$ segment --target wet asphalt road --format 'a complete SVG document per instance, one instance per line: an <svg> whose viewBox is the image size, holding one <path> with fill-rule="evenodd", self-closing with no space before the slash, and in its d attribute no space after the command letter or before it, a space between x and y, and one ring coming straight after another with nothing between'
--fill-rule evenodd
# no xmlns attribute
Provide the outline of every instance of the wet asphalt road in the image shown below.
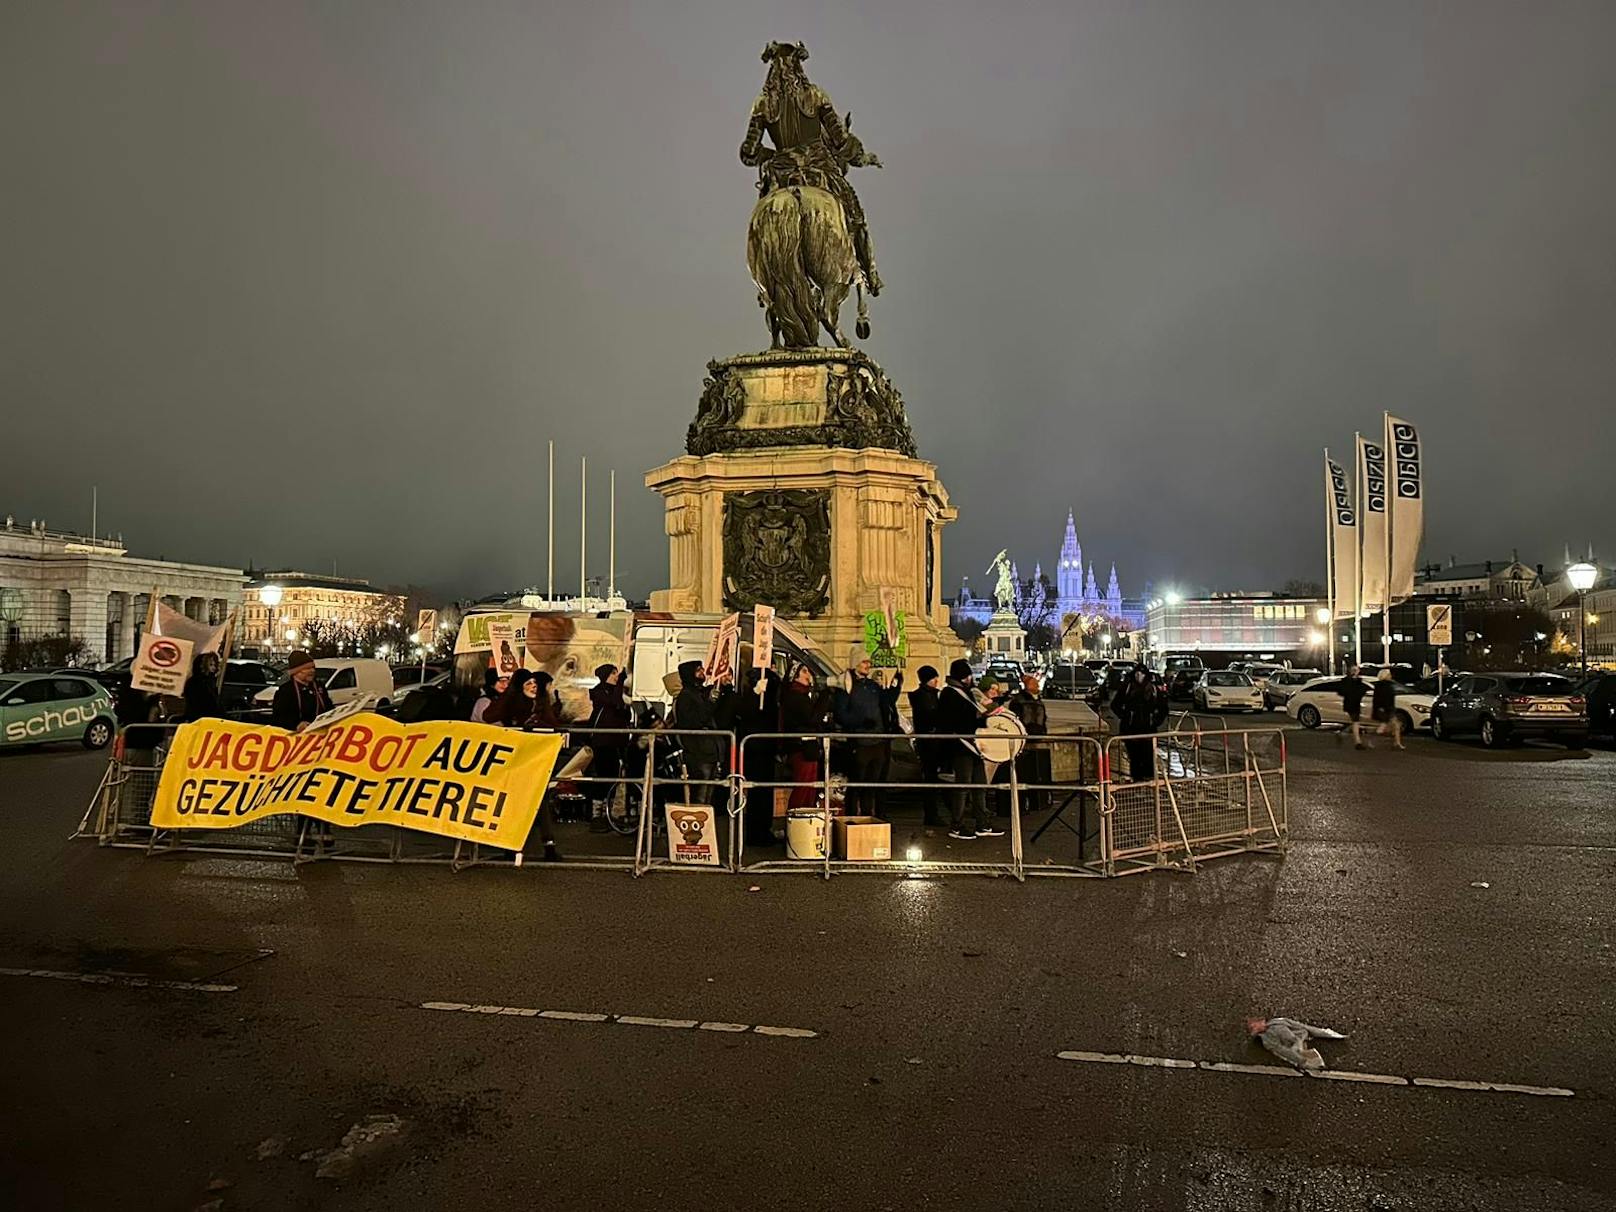
<svg viewBox="0 0 1616 1212"><path fill-rule="evenodd" d="M0 975L7 1057L0 1126L0 1201L15 1208L435 1208L726 1208L1594 1209L1616 1207L1616 949L1616 754L1529 747L1497 754L1415 738L1409 752L1358 753L1324 733L1291 735L1291 847L1284 861L1249 856L1118 881L757 877L525 869L471 871L139 855L66 840L99 776L99 757L66 749L0 757L0 967L146 975L237 986L225 993ZM1056 1059L1070 1049L1262 1064L1241 1024L1258 1013L1293 1013L1351 1033L1327 1052L1337 1069L1573 1087L1570 1099L1080 1063ZM421 1009L431 1001L809 1028L810 1039ZM333 1148L353 1123L383 1112L401 1116L406 1129L341 1180L318 1179L302 1152ZM280 1156L254 1157L269 1137L287 1142Z"/></svg>

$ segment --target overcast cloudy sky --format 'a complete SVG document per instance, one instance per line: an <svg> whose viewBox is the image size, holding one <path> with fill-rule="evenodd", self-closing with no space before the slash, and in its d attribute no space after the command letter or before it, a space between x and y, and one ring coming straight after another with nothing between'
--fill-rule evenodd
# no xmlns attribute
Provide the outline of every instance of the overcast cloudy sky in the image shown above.
<svg viewBox="0 0 1616 1212"><path fill-rule="evenodd" d="M736 158L768 39L806 40L811 74L887 165L857 174L886 283L867 348L903 389L923 456L936 461L962 516L945 535L945 587L1008 544L1023 568L1053 560L1069 505L1091 559L1119 564L1125 593L1167 582L1234 589L1322 575L1321 446L1342 451L1387 408L1423 425L1428 471L1427 558L1557 560L1566 541L1616 553L1612 401L1616 400L1615 7L1612 3L1151 2L522 4L15 2L0 8L0 512L86 528L92 483L100 486L101 520L140 553L229 564L292 565L476 593L544 581L544 439L559 449L558 586L576 584L577 457L589 456L592 500L605 501L605 469L618 469L620 582L637 595L666 583L666 538L642 473L680 451L708 360L768 344L743 259L753 175ZM592 571L604 571L606 511L591 511Z"/></svg>

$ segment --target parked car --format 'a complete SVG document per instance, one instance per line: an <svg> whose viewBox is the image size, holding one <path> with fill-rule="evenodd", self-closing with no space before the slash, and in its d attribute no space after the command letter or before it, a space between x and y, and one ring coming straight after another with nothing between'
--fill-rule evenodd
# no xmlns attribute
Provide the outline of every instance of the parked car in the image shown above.
<svg viewBox="0 0 1616 1212"><path fill-rule="evenodd" d="M1246 710L1258 712L1266 709L1262 693L1247 673L1226 670L1222 671L1205 671L1192 691L1192 698L1196 707L1203 711L1222 710Z"/></svg>
<svg viewBox="0 0 1616 1212"><path fill-rule="evenodd" d="M1470 674L1457 680L1436 702L1432 714L1432 733L1443 741L1467 733L1475 733L1487 747L1498 747L1520 738L1541 737L1560 741L1571 749L1585 746L1590 728L1586 702L1571 679L1555 674L1527 673Z"/></svg>
<svg viewBox="0 0 1616 1212"><path fill-rule="evenodd" d="M264 688L277 685L281 677L281 672L272 666L256 660L230 660L226 663L225 674L220 699L220 708L227 713L238 713L252 708L254 699Z"/></svg>
<svg viewBox="0 0 1616 1212"><path fill-rule="evenodd" d="M1181 665L1175 668L1169 669L1165 676L1165 687L1169 700L1187 700L1192 698L1196 686L1205 670L1200 666Z"/></svg>
<svg viewBox="0 0 1616 1212"><path fill-rule="evenodd" d="M1340 692L1347 678L1326 676L1309 682L1293 691L1285 706L1286 713L1305 728L1313 729L1327 723L1344 725L1349 723ZM1396 706L1404 733L1429 727L1434 697L1406 685L1398 684ZM1367 684L1363 708L1364 722L1368 723L1373 679L1359 678Z"/></svg>
<svg viewBox="0 0 1616 1212"><path fill-rule="evenodd" d="M1616 738L1616 672L1592 673L1577 686L1577 693L1583 696L1588 717L1589 733Z"/></svg>
<svg viewBox="0 0 1616 1212"><path fill-rule="evenodd" d="M77 739L88 749L104 748L114 737L117 724L111 695L107 688L86 676L54 674L0 675L0 748Z"/></svg>
<svg viewBox="0 0 1616 1212"><path fill-rule="evenodd" d="M1073 700L1087 697L1101 686L1101 679L1094 671L1084 666L1066 665L1057 665L1050 672L1043 686L1042 693L1047 700Z"/></svg>
<svg viewBox="0 0 1616 1212"><path fill-rule="evenodd" d="M378 708L391 706L394 691L391 672L385 661L377 658L320 658L315 661L317 676L335 707L365 694L376 695ZM257 707L269 708L280 683L260 690L252 699Z"/></svg>
<svg viewBox="0 0 1616 1212"><path fill-rule="evenodd" d="M449 669L448 665L438 662L429 662L424 665L418 663L394 665L391 670L393 686L400 691L438 678Z"/></svg>
<svg viewBox="0 0 1616 1212"><path fill-rule="evenodd" d="M1315 669L1281 669L1270 674L1261 685L1264 693L1265 702L1270 709L1283 709L1294 692L1303 686L1324 676L1323 671Z"/></svg>

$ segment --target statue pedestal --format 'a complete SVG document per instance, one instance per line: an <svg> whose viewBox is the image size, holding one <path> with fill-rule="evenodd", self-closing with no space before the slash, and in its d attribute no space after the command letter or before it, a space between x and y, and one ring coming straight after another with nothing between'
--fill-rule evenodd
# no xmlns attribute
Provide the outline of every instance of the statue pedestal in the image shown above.
<svg viewBox="0 0 1616 1212"><path fill-rule="evenodd" d="M925 663L942 669L962 651L941 599L941 528L957 516L932 464L916 457L899 395L876 364L857 350L776 351L715 362L683 455L647 473L645 484L663 497L669 548L669 588L652 594L651 609L683 613L725 613L769 604L822 645L838 668L847 664L852 646L864 643L866 614L882 608L882 590L889 590L905 618L907 686L915 685L913 671Z"/></svg>
<svg viewBox="0 0 1616 1212"><path fill-rule="evenodd" d="M1005 657L1019 662L1026 658L1026 631L1020 626L1015 613L1001 609L995 612L982 634L985 655L991 660L996 657Z"/></svg>

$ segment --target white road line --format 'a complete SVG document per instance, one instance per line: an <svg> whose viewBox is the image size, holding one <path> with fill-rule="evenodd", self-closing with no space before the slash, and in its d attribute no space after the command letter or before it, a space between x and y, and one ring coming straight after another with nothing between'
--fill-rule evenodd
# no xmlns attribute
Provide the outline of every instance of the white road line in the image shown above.
<svg viewBox="0 0 1616 1212"><path fill-rule="evenodd" d="M239 987L235 985L144 977L130 974L90 973L36 969L0 968L0 976L12 976L50 979L95 985L116 985L126 987L217 993L236 992Z"/></svg>
<svg viewBox="0 0 1616 1212"><path fill-rule="evenodd" d="M1291 1078L1308 1077L1321 1080L1365 1083L1395 1086L1521 1094L1533 1096L1567 1098L1576 1096L1573 1089L1510 1083L1416 1077L1337 1070L1301 1071L1287 1067L1148 1056L1075 1050L1056 1052L1057 1059L1092 1064L1119 1064L1174 1069L1197 1069L1202 1071Z"/></svg>
<svg viewBox="0 0 1616 1212"><path fill-rule="evenodd" d="M767 1036L808 1039L817 1038L819 1033L810 1029L687 1019L674 1019L658 1017L515 1007L444 1001L426 1001L418 1004L423 1009L444 1012L499 1016L541 1018L559 1021L590 1023L608 1023L679 1030L699 1030L724 1033L750 1033Z"/></svg>

